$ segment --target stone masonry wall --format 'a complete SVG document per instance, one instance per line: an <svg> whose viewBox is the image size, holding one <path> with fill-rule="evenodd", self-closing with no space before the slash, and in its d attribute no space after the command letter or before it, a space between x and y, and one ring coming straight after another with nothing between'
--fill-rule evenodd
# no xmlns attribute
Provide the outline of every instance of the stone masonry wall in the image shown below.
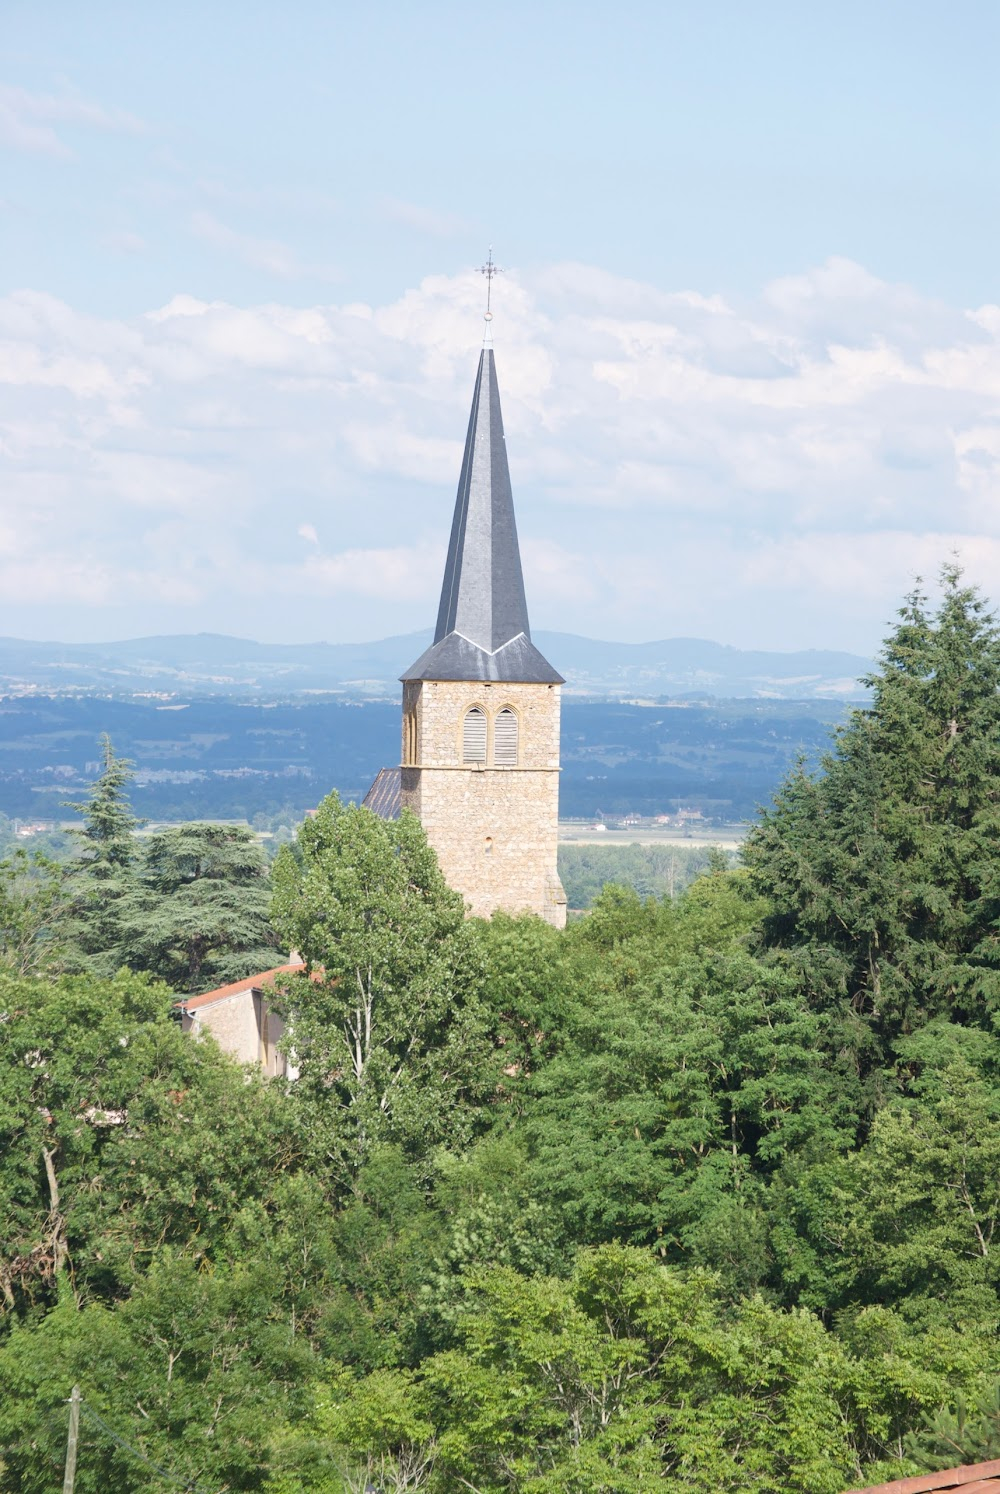
<svg viewBox="0 0 1000 1494"><path fill-rule="evenodd" d="M535 912L559 928L565 924L566 906L557 870L560 688L554 685L471 682L409 682L404 685L402 802L419 816L448 883L464 896L473 916L487 916L497 909ZM507 706L518 716L518 766L492 767L492 726L497 713ZM487 765L462 763L462 732L465 715L473 705L484 710L490 723ZM415 730L407 730L407 719L415 716Z"/></svg>

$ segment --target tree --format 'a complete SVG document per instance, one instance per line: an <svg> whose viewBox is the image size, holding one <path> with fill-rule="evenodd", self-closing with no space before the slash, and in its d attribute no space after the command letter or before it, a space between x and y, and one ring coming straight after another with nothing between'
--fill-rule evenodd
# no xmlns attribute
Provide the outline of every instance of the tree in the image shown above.
<svg viewBox="0 0 1000 1494"><path fill-rule="evenodd" d="M769 1276L762 1186L787 1154L828 1148L854 1119L827 1080L817 1044L819 1025L790 974L749 955L743 944L761 909L747 893L746 874L721 871L698 880L677 902L642 902L632 891L605 889L592 915L558 939L547 969L534 977L522 1002L525 1035L508 1019L508 1052L519 1061L504 1076L535 1197L560 1211L568 1240L624 1240L653 1246L670 1260L712 1263L736 1289L750 1290ZM504 969L503 987L518 996L525 977L516 969Z"/></svg>
<svg viewBox="0 0 1000 1494"><path fill-rule="evenodd" d="M0 964L17 976L38 975L52 969L60 960L62 937L61 924L66 908L62 868L43 855L19 849L0 863Z"/></svg>
<svg viewBox="0 0 1000 1494"><path fill-rule="evenodd" d="M942 574L942 599L933 614L919 589L908 598L881 655L880 668L870 679L871 705L854 713L816 779L799 771L790 779L751 833L744 854L756 886L772 905L763 925L762 944L798 970L815 1004L827 1013L829 1049L846 1053L863 1074L886 1063L893 1040L940 1014L985 1025L1000 1001L1000 876L995 850L1000 827L1000 629L979 593L961 584L960 570L947 566Z"/></svg>
<svg viewBox="0 0 1000 1494"><path fill-rule="evenodd" d="M683 891L709 866L711 851L708 847L670 845L654 846L644 845L560 844L558 854L559 873L571 910L590 908L605 886L612 884L632 887L643 899L652 896L672 898Z"/></svg>
<svg viewBox="0 0 1000 1494"><path fill-rule="evenodd" d="M895 1099L877 1113L864 1147L841 1159L836 1180L812 1229L821 1231L834 1258L824 1297L827 1305L838 1306L860 1301L894 1303L911 1321L932 1327L940 1323L982 1324L984 1331L993 1332L1000 1317L997 1295L1000 1275L1000 1095L968 1059L968 1045L954 1042L939 1067L929 1068L907 1097ZM929 1033L912 1042L925 1049L941 1045L942 1033ZM828 1245L834 1239L842 1243L839 1261Z"/></svg>
<svg viewBox="0 0 1000 1494"><path fill-rule="evenodd" d="M274 922L282 937L305 957L309 974L296 982L288 998L296 1060L301 1069L300 1092L318 1102L318 1112L332 1128L329 1143L352 1170L360 1166L377 1140L394 1140L419 1152L439 1138L458 1139L469 1112L461 1106L484 1084L483 1066L488 1054L464 926L462 897L447 887L418 819L406 810L396 822L383 821L364 808L346 806L331 794L298 832L297 855L283 847L274 866Z"/></svg>
<svg viewBox="0 0 1000 1494"><path fill-rule="evenodd" d="M74 832L82 848L67 870L67 885L70 907L66 928L69 964L75 968L110 974L122 963L119 955L121 902L133 886L133 872L137 851L135 832L141 822L133 815L125 789L134 776L131 762L115 755L111 739L106 734L101 738L103 768L86 801L66 805L83 816L84 825Z"/></svg>
<svg viewBox="0 0 1000 1494"><path fill-rule="evenodd" d="M90 976L65 976L53 981L0 981L0 1304L21 1311L55 1301L62 1266L71 1267L78 1293L112 1300L125 1293L159 1246L169 1244L211 1260L227 1249L237 1215L257 1198L271 1200L273 1187L301 1149L294 1118L279 1089L222 1056L213 1043L189 1039L167 1013L162 985L123 971L111 982Z"/></svg>
<svg viewBox="0 0 1000 1494"><path fill-rule="evenodd" d="M61 1486L61 1461L65 1443L65 1404L71 1384L79 1383L84 1394L76 1488L83 1494L144 1494L152 1488L252 1491L264 1488L274 1445L304 1410L304 1389L313 1366L306 1346L275 1327L269 1311L275 1287L250 1266L205 1271L194 1259L165 1250L126 1300L117 1306L61 1304L39 1324L16 1325L0 1351L0 1438L4 1447L0 1487L26 1494L46 1494Z"/></svg>
<svg viewBox="0 0 1000 1494"><path fill-rule="evenodd" d="M188 824L153 835L144 847L133 883L120 905L119 955L124 964L156 974L177 991L194 992L265 970L280 962L284 954L270 924L271 895L266 858L252 832L240 825Z"/></svg>
<svg viewBox="0 0 1000 1494"><path fill-rule="evenodd" d="M349 1477L360 1484L377 1471L391 1490L420 1487L432 1471L438 1488L508 1494L527 1489L544 1494L624 1494L648 1483L690 1494L740 1494L749 1487L773 1494L838 1494L862 1465L859 1447L867 1435L864 1413L844 1414L859 1368L834 1337L806 1312L781 1313L758 1298L727 1309L719 1299L717 1281L706 1271L682 1275L654 1263L648 1253L618 1245L581 1251L569 1278L527 1277L506 1267L472 1271L457 1347L425 1359L417 1370L382 1370L357 1381L338 1375L318 1415L327 1435L354 1455ZM942 1373L926 1378L932 1394L948 1382ZM870 1403L878 1403L882 1383L869 1386Z"/></svg>
<svg viewBox="0 0 1000 1494"><path fill-rule="evenodd" d="M942 1469L996 1459L1000 1454L1000 1383L995 1383L970 1398L959 1394L953 1404L940 1407L924 1418L922 1425L909 1434L907 1441L908 1450L924 1465Z"/></svg>

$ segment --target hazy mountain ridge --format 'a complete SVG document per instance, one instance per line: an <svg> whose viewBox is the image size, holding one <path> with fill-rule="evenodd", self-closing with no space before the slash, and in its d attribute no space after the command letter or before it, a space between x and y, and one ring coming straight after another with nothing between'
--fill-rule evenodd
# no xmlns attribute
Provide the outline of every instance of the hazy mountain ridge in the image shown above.
<svg viewBox="0 0 1000 1494"><path fill-rule="evenodd" d="M373 698L396 695L399 675L431 642L430 630L357 644L269 644L210 633L156 636L116 642L81 644L0 638L0 690L21 692L26 689L247 694L317 692ZM835 650L772 651L744 650L702 639L678 638L638 644L594 640L571 634L541 631L532 636L540 649L566 677L568 694L608 697L702 695L730 698L756 697L848 699L864 693L857 680L871 666L863 657Z"/></svg>

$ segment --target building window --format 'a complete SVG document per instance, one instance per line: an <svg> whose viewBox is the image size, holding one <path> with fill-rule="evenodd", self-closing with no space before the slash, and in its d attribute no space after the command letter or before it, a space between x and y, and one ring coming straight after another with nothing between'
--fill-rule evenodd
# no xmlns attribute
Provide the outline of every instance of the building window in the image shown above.
<svg viewBox="0 0 1000 1494"><path fill-rule="evenodd" d="M406 713L404 720L404 765L409 766L415 765L417 761L417 723L415 709Z"/></svg>
<svg viewBox="0 0 1000 1494"><path fill-rule="evenodd" d="M487 756L487 718L485 713L480 707L474 707L466 713L463 725L463 763L485 763Z"/></svg>
<svg viewBox="0 0 1000 1494"><path fill-rule="evenodd" d="M518 759L518 719L513 709L505 708L498 713L494 723L494 743L493 760L497 766L516 766Z"/></svg>

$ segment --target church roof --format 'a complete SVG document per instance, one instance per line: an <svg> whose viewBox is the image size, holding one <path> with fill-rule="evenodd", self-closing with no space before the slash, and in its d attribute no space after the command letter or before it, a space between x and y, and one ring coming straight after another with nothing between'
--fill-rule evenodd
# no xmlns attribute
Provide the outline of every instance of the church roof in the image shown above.
<svg viewBox="0 0 1000 1494"><path fill-rule="evenodd" d="M401 768L381 768L361 804L383 819L394 820L399 819L401 813Z"/></svg>
<svg viewBox="0 0 1000 1494"><path fill-rule="evenodd" d="M532 683L563 683L561 678L531 642L493 349L484 349L480 359L453 521L434 642L402 676L403 680L491 680Z"/></svg>

